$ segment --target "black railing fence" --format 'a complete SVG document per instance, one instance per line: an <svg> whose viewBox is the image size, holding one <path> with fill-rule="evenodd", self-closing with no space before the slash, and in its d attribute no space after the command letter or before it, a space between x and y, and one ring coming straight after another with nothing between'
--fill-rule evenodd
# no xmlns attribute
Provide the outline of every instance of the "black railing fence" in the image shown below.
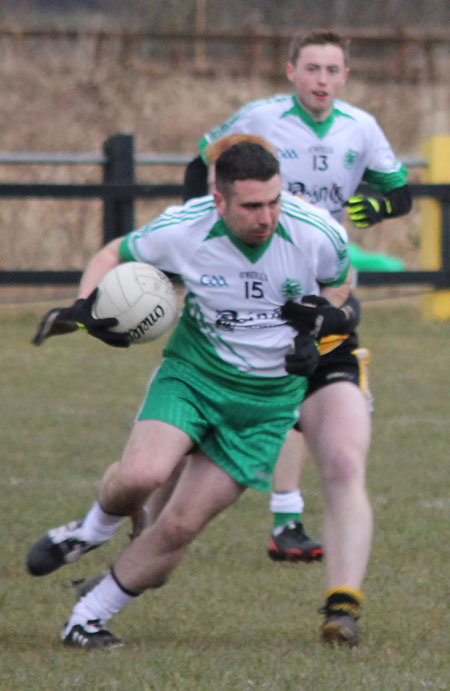
<svg viewBox="0 0 450 691"><path fill-rule="evenodd" d="M52 163L99 163L103 170L103 183L97 184L0 183L0 198L100 199L103 204L103 243L107 242L134 229L135 203L137 199L146 200L164 198L174 198L180 200L182 195L182 184L140 184L135 182L135 166L140 163L183 164L189 159L184 156L176 158L171 155L157 157L153 160L135 157L133 135L118 134L109 138L103 145L103 156L89 159L66 155L44 161ZM374 272L362 271L358 273L358 284L368 286L426 284L439 288L450 288L450 184L410 184L412 197L434 199L441 205L441 249L440 268L436 270L408 270L396 272L378 271ZM80 279L81 271L62 270L0 270L0 285L76 285ZM44 162L41 158L11 157L7 163L27 162L37 163Z"/></svg>

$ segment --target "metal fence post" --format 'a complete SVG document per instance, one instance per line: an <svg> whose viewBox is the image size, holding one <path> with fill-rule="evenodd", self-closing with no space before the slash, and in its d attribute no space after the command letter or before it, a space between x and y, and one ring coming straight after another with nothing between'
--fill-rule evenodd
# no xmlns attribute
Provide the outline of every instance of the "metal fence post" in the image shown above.
<svg viewBox="0 0 450 691"><path fill-rule="evenodd" d="M117 134L106 140L103 145L103 150L106 160L103 167L103 183L108 184L135 184L134 140L132 135ZM103 211L103 239L105 243L130 231L134 228L134 198L123 199L111 197L105 197Z"/></svg>

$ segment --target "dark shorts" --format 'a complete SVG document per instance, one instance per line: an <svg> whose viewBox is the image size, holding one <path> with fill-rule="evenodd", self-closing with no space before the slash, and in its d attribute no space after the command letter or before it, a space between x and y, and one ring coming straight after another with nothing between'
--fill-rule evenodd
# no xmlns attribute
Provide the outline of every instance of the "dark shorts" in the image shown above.
<svg viewBox="0 0 450 691"><path fill-rule="evenodd" d="M338 345L321 355L317 369L308 380L308 386L305 396L305 400L314 393L328 385L340 382L351 382L361 389L368 402L369 410L373 408L373 401L369 386L368 366L370 361L370 352L367 348L359 348L357 336L353 333ZM294 427L301 432L301 413L300 418Z"/></svg>
<svg viewBox="0 0 450 691"><path fill-rule="evenodd" d="M336 347L326 353L321 355L318 366L315 372L308 380L308 387L304 398L306 398L319 389L330 384L343 381L348 381L358 386L360 385L360 367L358 359L354 353L358 346L358 340L356 334L353 333Z"/></svg>

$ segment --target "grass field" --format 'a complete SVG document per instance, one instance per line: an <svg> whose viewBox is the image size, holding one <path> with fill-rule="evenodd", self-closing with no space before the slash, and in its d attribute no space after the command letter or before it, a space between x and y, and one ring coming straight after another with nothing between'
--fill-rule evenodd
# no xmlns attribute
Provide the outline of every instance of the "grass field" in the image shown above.
<svg viewBox="0 0 450 691"><path fill-rule="evenodd" d="M375 398L374 435L367 478L376 520L372 557L366 582L361 645L353 650L328 649L318 642L319 608L324 594L323 565L273 564L265 554L271 521L267 496L249 490L234 507L216 519L194 545L166 587L143 595L117 616L110 628L127 642L123 648L98 653L64 649L57 636L76 599L71 580L88 576L106 567L128 536L125 526L110 545L43 579L34 579L24 571L25 551L48 528L84 514L90 505L104 467L120 454L152 367L159 360L162 342L118 352L80 334L52 339L37 350L29 344L38 316L52 305L0 306L1 337L0 356L2 385L0 441L3 454L0 608L0 690L5 691L84 689L140 691L323 690L371 689L379 691L450 689L449 487L448 478L449 421L450 324L422 323L416 298L367 304L360 332L362 342L372 349L371 381ZM315 467L311 461L304 476L307 530L315 537L320 536L322 503Z"/></svg>

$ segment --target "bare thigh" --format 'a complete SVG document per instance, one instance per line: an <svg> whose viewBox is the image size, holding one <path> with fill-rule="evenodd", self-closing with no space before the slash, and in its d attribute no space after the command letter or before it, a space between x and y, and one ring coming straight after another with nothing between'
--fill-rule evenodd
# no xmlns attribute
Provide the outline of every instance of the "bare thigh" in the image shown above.
<svg viewBox="0 0 450 691"><path fill-rule="evenodd" d="M183 531L188 531L196 534L216 515L228 507L241 495L245 488L236 481L202 452L190 455L167 504L156 523L173 523L183 527Z"/></svg>
<svg viewBox="0 0 450 691"><path fill-rule="evenodd" d="M323 474L329 465L330 471L333 461L337 458L347 457L349 463L364 462L369 448L371 435L371 422L367 402L360 389L355 385L348 382L339 382L319 389L304 401L301 408L301 422L306 441Z"/></svg>
<svg viewBox="0 0 450 691"><path fill-rule="evenodd" d="M135 512L146 500L151 492L165 482L170 476L181 459L192 447L192 440L186 433L174 426L164 422L153 420L143 420L136 423L132 431L120 461L109 467L104 476L101 485L99 495L99 501L103 509L107 512L119 515L128 515Z"/></svg>
<svg viewBox="0 0 450 691"><path fill-rule="evenodd" d="M140 477L142 482L146 483L148 477L158 485L168 479L181 459L190 449L193 443L190 437L180 429L168 423L155 420L142 420L135 424L123 453L120 465L124 472Z"/></svg>

